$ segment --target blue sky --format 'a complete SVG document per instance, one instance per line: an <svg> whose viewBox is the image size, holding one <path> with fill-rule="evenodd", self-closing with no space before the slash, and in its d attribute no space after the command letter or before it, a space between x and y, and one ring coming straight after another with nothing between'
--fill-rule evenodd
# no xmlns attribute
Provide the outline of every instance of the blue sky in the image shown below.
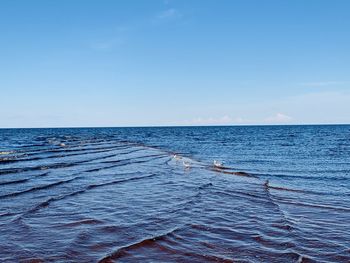
<svg viewBox="0 0 350 263"><path fill-rule="evenodd" d="M0 127L135 126L160 125L205 125L350 123L350 1L344 0L264 0L183 0L130 0L126 1L88 0L31 1L0 0Z"/></svg>

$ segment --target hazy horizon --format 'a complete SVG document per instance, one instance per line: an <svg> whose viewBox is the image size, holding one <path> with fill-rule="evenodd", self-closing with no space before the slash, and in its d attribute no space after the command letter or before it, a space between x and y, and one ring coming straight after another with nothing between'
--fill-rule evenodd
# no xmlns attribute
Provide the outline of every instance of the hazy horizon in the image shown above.
<svg viewBox="0 0 350 263"><path fill-rule="evenodd" d="M201 126L235 125L269 125L284 124L289 125L350 124L350 51L349 18L350 2L345 0L333 1L274 1L181 1L164 0L142 1L42 1L5 0L0 2L0 89L1 95L0 128L89 127Z"/></svg>
<svg viewBox="0 0 350 263"><path fill-rule="evenodd" d="M122 128L194 128L199 127L197 128L206 127L264 127L277 126L275 127L282 126L349 126L350 123L308 123L306 124L231 124L221 124L213 125L209 124L205 125L194 125L196 124L188 125L160 125L138 126L82 126L64 126L42 127L0 127L0 129L57 129L112 129L117 128L115 129Z"/></svg>

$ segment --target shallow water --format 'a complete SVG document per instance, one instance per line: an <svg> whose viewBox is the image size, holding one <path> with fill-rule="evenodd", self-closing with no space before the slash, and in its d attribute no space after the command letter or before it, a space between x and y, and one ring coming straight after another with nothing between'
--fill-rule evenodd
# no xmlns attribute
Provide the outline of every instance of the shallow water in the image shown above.
<svg viewBox="0 0 350 263"><path fill-rule="evenodd" d="M2 262L232 262L350 262L350 125L336 126L301 126L134 128L35 129L0 129L0 258ZM213 160L225 161L224 167L213 167ZM182 159L172 158L175 153ZM190 164L188 169L183 162Z"/></svg>

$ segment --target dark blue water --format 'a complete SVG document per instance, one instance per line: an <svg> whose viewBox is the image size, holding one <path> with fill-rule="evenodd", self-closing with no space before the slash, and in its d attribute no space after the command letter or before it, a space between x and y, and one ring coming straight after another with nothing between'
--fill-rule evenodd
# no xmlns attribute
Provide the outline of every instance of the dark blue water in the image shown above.
<svg viewBox="0 0 350 263"><path fill-rule="evenodd" d="M350 125L334 126L289 126L126 128L40 129L0 129L0 262L233 262L350 262ZM223 165L218 167L213 165L213 160L224 161Z"/></svg>

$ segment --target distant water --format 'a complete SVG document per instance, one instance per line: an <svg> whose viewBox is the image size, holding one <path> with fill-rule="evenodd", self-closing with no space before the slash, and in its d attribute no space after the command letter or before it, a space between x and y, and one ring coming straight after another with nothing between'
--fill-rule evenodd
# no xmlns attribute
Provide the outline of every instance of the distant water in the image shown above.
<svg viewBox="0 0 350 263"><path fill-rule="evenodd" d="M275 126L241 127L119 128L45 129L5 129L0 131L0 262L350 262L350 125L334 126ZM217 168L213 166L213 160L225 161L224 167ZM192 167L185 169L183 161ZM181 158L172 158L175 153Z"/></svg>

